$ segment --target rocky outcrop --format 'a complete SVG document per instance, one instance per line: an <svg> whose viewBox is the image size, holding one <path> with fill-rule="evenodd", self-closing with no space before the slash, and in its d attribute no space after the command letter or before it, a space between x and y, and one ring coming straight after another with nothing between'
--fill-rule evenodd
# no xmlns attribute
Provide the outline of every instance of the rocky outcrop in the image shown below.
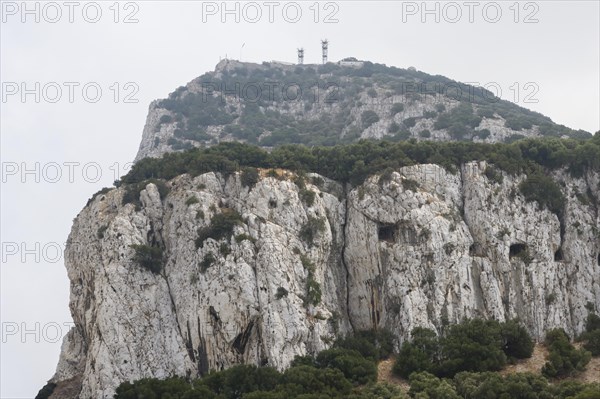
<svg viewBox="0 0 600 399"><path fill-rule="evenodd" d="M371 64L371 69L344 68L332 63L325 65L286 65L273 62L260 64L246 63L233 60L222 60L213 71L197 78L170 94L168 99L153 101L150 108L135 161L148 157L159 157L168 152L213 145L225 141L245 141L269 147L276 144L263 140L275 133L298 134L312 133L324 126L332 127L328 135L315 141L289 141L310 144L348 142L363 139L378 139L382 138L448 141L461 139L490 143L502 142L524 137L590 135L554 124L550 119L498 98L483 88L460 83L438 75ZM462 104L470 108L466 115L448 117L452 110ZM436 124L443 115L450 118L445 124ZM366 121L366 113L371 113L372 120ZM240 133L246 127L250 133Z"/></svg>
<svg viewBox="0 0 600 399"><path fill-rule="evenodd" d="M351 188L312 174L301 189L290 172L262 173L254 187L243 187L239 173L228 176L210 172L194 178L184 174L168 182L170 191L163 199L152 182L140 194L141 207L122 203L123 187L96 196L77 216L67 243L66 264L71 284L70 308L76 325L65 339L53 383L81 384L81 397L111 397L120 382L146 377L195 376L241 362L285 368L296 355L312 354L329 346L335 336L355 329L388 328L397 334L399 344L416 325L439 329L464 317L520 318L537 339L549 328L562 327L572 335L582 331L588 301L600 308L599 174L594 172L577 179L560 170L555 176L568 200L562 218L523 199L517 185L526 177L505 175L492 181L485 174L488 164L473 162L452 173L436 165L415 165L368 179L363 185ZM211 238L196 246L197 230L208 227L216 214L238 212L242 219L228 236L218 241ZM134 243L163 247L163 269L157 275L134 262Z"/></svg>

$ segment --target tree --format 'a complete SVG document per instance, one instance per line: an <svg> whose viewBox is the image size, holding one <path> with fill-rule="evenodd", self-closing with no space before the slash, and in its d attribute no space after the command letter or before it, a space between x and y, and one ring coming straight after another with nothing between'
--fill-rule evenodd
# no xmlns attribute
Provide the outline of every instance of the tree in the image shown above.
<svg viewBox="0 0 600 399"><path fill-rule="evenodd" d="M549 331L546 335L545 343L549 350L548 360L542 368L542 374L547 377L551 378L571 375L583 370L591 358L591 353L583 349L577 349L571 344L568 336L563 329L554 329Z"/></svg>
<svg viewBox="0 0 600 399"><path fill-rule="evenodd" d="M409 379L410 385L409 396L419 399L462 399L456 392L455 388L446 380L442 380L432 374L426 372L412 373Z"/></svg>
<svg viewBox="0 0 600 399"><path fill-rule="evenodd" d="M533 353L534 343L528 331L516 320L511 320L501 324L501 333L503 345L502 348L507 357L511 358L522 359L531 357Z"/></svg>
<svg viewBox="0 0 600 399"><path fill-rule="evenodd" d="M433 330L421 327L418 327L412 330L411 335L412 341L408 341L404 342L397 357L393 367L393 372L397 375L407 379L411 373L425 371L432 373L436 373L439 360L440 349L438 337Z"/></svg>
<svg viewBox="0 0 600 399"><path fill-rule="evenodd" d="M358 351L340 348L333 348L321 352L317 355L316 362L317 366L321 368L335 368L343 372L344 376L349 380L359 384L365 384L376 380L377 376L377 370L375 362L364 358Z"/></svg>
<svg viewBox="0 0 600 399"><path fill-rule="evenodd" d="M500 370L506 363L506 356L502 349L502 338L499 323L495 321L486 321L479 319L465 320L462 323L450 326L448 334L442 340L442 360L439 370L439 375L451 376L461 371L493 371Z"/></svg>

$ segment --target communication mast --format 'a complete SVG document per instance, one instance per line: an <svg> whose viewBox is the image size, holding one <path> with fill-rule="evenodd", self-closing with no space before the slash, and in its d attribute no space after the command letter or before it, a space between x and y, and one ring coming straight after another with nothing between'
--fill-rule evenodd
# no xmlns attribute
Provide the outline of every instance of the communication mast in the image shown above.
<svg viewBox="0 0 600 399"><path fill-rule="evenodd" d="M327 63L328 55L328 40L326 39L321 41L322 47L322 52L323 64L325 64Z"/></svg>
<svg viewBox="0 0 600 399"><path fill-rule="evenodd" d="M298 64L301 65L303 64L304 60L304 50L303 48L299 48L298 50L297 48L298 56Z"/></svg>

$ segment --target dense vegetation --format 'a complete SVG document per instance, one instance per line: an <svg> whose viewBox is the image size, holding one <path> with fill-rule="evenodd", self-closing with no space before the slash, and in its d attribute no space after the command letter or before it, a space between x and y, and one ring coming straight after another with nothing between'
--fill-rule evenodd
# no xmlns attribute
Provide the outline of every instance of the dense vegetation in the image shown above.
<svg viewBox="0 0 600 399"><path fill-rule="evenodd" d="M600 316L590 311L586 323L586 331L582 334L581 338L584 342L583 347L587 350L594 356L600 356Z"/></svg>
<svg viewBox="0 0 600 399"><path fill-rule="evenodd" d="M398 386L377 382L377 361L392 354L392 334L387 331L362 331L336 340L332 348L321 352L316 357L308 356L296 357L288 369L281 373L274 368L243 365L235 366L223 371L212 372L200 379L192 380L177 377L164 380L148 379L123 383L117 388L116 399L164 398L193 399L404 399L408 397L420 399L521 399L590 399L600 397L600 384L587 384L566 380L552 385L541 374L517 373L504 376L492 372L474 372L464 371L456 373L450 378L441 378L426 371L414 372L409 376L410 388L407 395ZM500 352L525 355L531 355L531 344L530 337L517 322L500 323L471 320L449 328L449 334L460 340L466 334L473 338L490 332L494 335L500 335L503 346ZM484 346L473 347L468 338L466 344L467 349L451 352L449 360L464 364L465 357L483 359L489 352ZM477 371L488 368L482 363L478 363ZM489 341L484 337L480 337L479 341Z"/></svg>
<svg viewBox="0 0 600 399"><path fill-rule="evenodd" d="M362 183L368 176L409 165L429 163L439 164L451 172L456 172L458 167L465 162L476 160L484 160L496 166L485 173L490 179L498 183L502 182L501 170L510 174L526 173L528 177L519 188L527 200L536 201L542 206L559 213L565 201L560 188L548 174L549 170L565 167L575 176L581 176L586 169L600 170L600 132L593 137L587 140L563 139L528 139L509 144L487 144L464 142L416 142L412 141L393 143L386 141L363 141L347 145L328 147L308 147L300 145L281 146L269 152L258 147L239 143L222 143L213 147L166 154L161 158L146 158L136 163L131 170L117 185L125 183L127 187L123 202L132 202L139 206L139 192L149 181L158 182L161 195L168 190L160 179L169 179L184 173L195 175L213 171L230 174L244 167L243 179L244 185L252 186L257 180L256 168L283 168L298 172L316 172L335 180L356 185ZM313 230L307 230L307 240L311 241Z"/></svg>
<svg viewBox="0 0 600 399"><path fill-rule="evenodd" d="M551 386L543 376L529 373L518 373L502 376L497 373L488 372L480 373L463 372L459 373L451 380L439 378L427 372L412 373L409 380L410 384L409 396L420 399L511 399L592 399L600 397L600 384L585 384L573 381L565 381Z"/></svg>
<svg viewBox="0 0 600 399"><path fill-rule="evenodd" d="M181 153L169 153L160 158L146 158L136 163L128 174L122 178L122 183L138 183L152 178L169 179L184 173L197 175L211 171L231 173L245 166L265 168L282 168L298 171L315 172L335 180L357 184L361 182L368 176L390 168L395 169L404 166L427 163L438 164L452 171L465 162L476 160L484 160L494 164L498 168L510 174L541 172L566 166L574 175L581 175L586 167L600 171L600 132L590 140L541 139L528 139L509 144L490 144L459 142L406 142L392 143L385 141L363 141L353 144L328 147L310 147L295 145L278 147L270 152L257 147L239 143L224 143L205 149L195 149Z"/></svg>
<svg viewBox="0 0 600 399"><path fill-rule="evenodd" d="M545 343L549 351L549 355L548 362L542 367L542 374L547 377L559 377L568 376L584 370L591 357L591 353L583 349L576 349L571 343L567 334L561 329L554 329L547 332L546 336Z"/></svg>
<svg viewBox="0 0 600 399"><path fill-rule="evenodd" d="M432 330L420 327L414 329L411 333L411 340L403 343L393 369L397 375L407 378L414 372L421 372L425 371L441 377L452 377L461 371L497 371L503 368L508 360L525 358L530 357L533 351L533 341L525 329L517 321L510 321L502 323L492 320L473 319L451 326L440 337Z"/></svg>
<svg viewBox="0 0 600 399"><path fill-rule="evenodd" d="M560 137L564 135L582 138L590 135L584 132L572 130L554 123L547 117L496 97L488 90L457 82L442 76L366 62L361 68L345 68L331 63L317 67L305 66L284 69L265 62L262 67L239 67L201 76L194 82L203 92L192 92L186 87L180 87L157 105L170 113L161 117L158 127L163 124L175 124L174 136L167 143L177 150L191 148L191 141L213 144L225 136L263 146L276 146L285 144L332 145L354 141L360 136L361 132L384 117L391 117L403 111L406 105L418 101L435 105L436 111L427 111L422 116L407 118L399 123L394 122L388 131L396 140L405 140L411 136L409 129L420 119L433 119L435 129L447 129L452 138L457 140L488 137L491 132L484 130L474 131L483 118L504 118L506 127L514 131L514 137L522 137L519 132L537 125L542 136ZM390 115L379 115L372 110L364 110L359 116L351 112L363 106L362 101L388 105ZM222 127L221 137L213 137L206 132L209 126ZM460 102L458 107L447 110L444 104L450 100ZM361 96L362 92L368 94L368 100ZM314 110L319 114L307 117Z"/></svg>

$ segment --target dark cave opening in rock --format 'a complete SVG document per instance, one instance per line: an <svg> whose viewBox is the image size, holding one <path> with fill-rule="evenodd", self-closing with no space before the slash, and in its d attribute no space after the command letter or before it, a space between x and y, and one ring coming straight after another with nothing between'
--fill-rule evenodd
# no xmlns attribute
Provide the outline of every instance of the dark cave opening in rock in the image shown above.
<svg viewBox="0 0 600 399"><path fill-rule="evenodd" d="M597 260L597 263L600 267L600 254L599 252Z"/></svg>
<svg viewBox="0 0 600 399"><path fill-rule="evenodd" d="M563 253L562 248L560 248L555 252L554 256L554 260L555 262L559 262L564 260L564 256Z"/></svg>
<svg viewBox="0 0 600 399"><path fill-rule="evenodd" d="M397 227L394 225L388 224L384 224L386 225L379 225L378 230L378 238L380 241L384 241L393 242L395 238Z"/></svg>
<svg viewBox="0 0 600 399"><path fill-rule="evenodd" d="M509 258L514 258L512 257L518 256L524 253L527 249L527 245L525 244L519 243L515 243L510 246L509 253Z"/></svg>

